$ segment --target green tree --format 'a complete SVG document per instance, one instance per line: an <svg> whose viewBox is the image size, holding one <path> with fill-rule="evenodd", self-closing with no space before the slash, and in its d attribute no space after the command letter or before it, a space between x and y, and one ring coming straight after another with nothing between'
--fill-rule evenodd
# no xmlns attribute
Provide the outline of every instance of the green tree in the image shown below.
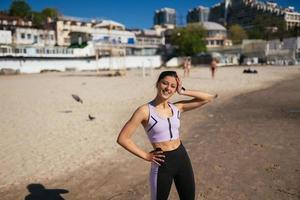
<svg viewBox="0 0 300 200"><path fill-rule="evenodd" d="M285 22L283 18L275 15L265 14L267 13L261 13L263 14L258 14L253 21L253 28L248 31L249 38L252 39L263 39L267 40L283 38L288 36L289 34L286 28Z"/></svg>
<svg viewBox="0 0 300 200"><path fill-rule="evenodd" d="M247 34L249 39L263 39L264 35L263 36L263 32L256 27L253 28L247 31Z"/></svg>
<svg viewBox="0 0 300 200"><path fill-rule="evenodd" d="M229 32L229 38L232 40L233 44L241 44L243 40L243 39L247 39L248 37L247 33L240 25L236 24L231 26L230 25Z"/></svg>
<svg viewBox="0 0 300 200"><path fill-rule="evenodd" d="M12 16L16 16L24 18L29 17L31 14L31 7L27 4L25 0L13 0L13 1L9 9L9 14Z"/></svg>
<svg viewBox="0 0 300 200"><path fill-rule="evenodd" d="M192 56L200 52L204 52L206 51L206 47L205 40L206 32L204 28L201 25L197 24L190 24L185 27L181 28L176 28L173 32L171 36L171 43L172 45L177 47L177 54L183 56Z"/></svg>
<svg viewBox="0 0 300 200"><path fill-rule="evenodd" d="M31 20L32 20L34 26L40 28L42 27L44 22L45 22L45 19L43 15L39 12L32 12L31 16Z"/></svg>
<svg viewBox="0 0 300 200"><path fill-rule="evenodd" d="M59 13L56 9L52 8L46 8L39 12L32 12L31 15L31 20L33 21L33 25L37 27L42 28L44 23L47 21L47 17L49 17L53 19L57 19L58 15L59 17Z"/></svg>
<svg viewBox="0 0 300 200"><path fill-rule="evenodd" d="M44 19L48 19L46 18L49 17L53 19L57 19L60 14L59 13L57 9L53 8L46 8L42 10L41 14L43 15Z"/></svg>

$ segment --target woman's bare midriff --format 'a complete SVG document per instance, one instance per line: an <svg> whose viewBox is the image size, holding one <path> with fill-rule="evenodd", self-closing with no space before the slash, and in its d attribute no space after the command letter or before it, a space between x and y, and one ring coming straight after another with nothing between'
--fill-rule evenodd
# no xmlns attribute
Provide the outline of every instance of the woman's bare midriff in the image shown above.
<svg viewBox="0 0 300 200"><path fill-rule="evenodd" d="M152 145L154 149L159 148L161 148L163 152L164 151L171 151L176 149L180 146L181 142L182 141L178 138L179 139L169 141L156 143L152 143Z"/></svg>

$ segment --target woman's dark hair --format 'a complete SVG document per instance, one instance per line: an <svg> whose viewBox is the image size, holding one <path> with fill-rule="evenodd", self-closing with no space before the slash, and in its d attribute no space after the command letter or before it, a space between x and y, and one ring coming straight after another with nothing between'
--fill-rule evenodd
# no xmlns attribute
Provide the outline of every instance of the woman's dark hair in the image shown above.
<svg viewBox="0 0 300 200"><path fill-rule="evenodd" d="M175 71L163 71L159 76L157 81L156 84L156 86L159 82L160 81L167 76L172 76L170 77L178 78L177 72Z"/></svg>
<svg viewBox="0 0 300 200"><path fill-rule="evenodd" d="M162 73L160 74L156 83L157 83L161 80L167 76L169 76L177 78L178 77L176 71L162 71L164 72L160 72Z"/></svg>

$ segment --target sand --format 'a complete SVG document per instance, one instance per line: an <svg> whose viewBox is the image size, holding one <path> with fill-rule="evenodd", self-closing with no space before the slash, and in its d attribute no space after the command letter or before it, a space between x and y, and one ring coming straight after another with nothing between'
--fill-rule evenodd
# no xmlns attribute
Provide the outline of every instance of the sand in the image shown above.
<svg viewBox="0 0 300 200"><path fill-rule="evenodd" d="M149 163L144 162L128 153L116 144L115 140L122 126L138 106L151 100L155 94L154 84L158 75L162 70L149 71L147 77L142 77L142 70L129 70L124 77L109 77L101 76L106 72L94 73L90 72L80 73L57 73L5 76L0 77L1 112L0 141L0 195L5 199L22 199L29 193L26 187L33 183L40 183L46 188L66 189L70 192L61 195L66 199L149 199L147 180ZM216 199L224 194L234 199L258 199L248 196L249 191L242 193L237 189L223 187L225 182L230 183L226 186L241 185L238 181L234 182L232 177L243 169L235 166L248 156L258 156L249 154L249 148L258 152L267 147L276 149L285 148L268 139L265 129L266 124L273 123L277 125L276 130L283 126L293 134L299 125L269 120L267 116L231 115L226 114L238 110L246 109L251 113L257 113L255 105L259 105L260 109L278 107L266 101L276 102L277 96L275 92L265 99L264 104L256 101L255 94L250 100L244 101L235 99L247 93L268 88L283 81L299 77L300 71L300 66L284 67L268 67L252 67L257 70L258 74L243 74L244 67L228 67L218 69L215 80L211 79L208 68L192 68L191 77L183 79L184 87L191 89L197 89L212 93L218 93L220 97L217 101L199 110L189 112L183 117L182 138L186 146L191 152L191 157L195 170L197 185L197 199ZM245 171L244 175L250 179L252 175L256 175L264 180L272 177L272 173L283 167L273 160L263 163L269 156L267 154L260 158L261 163L257 163L267 174L255 174L255 170ZM251 145L244 147L247 141L247 137L242 138L238 135L254 126L262 131L261 137L267 142L252 141ZM135 142L146 150L152 150L141 126L134 136ZM293 198L300 194L297 188L278 187L273 190ZM293 135L284 139L294 145L300 138ZM233 152L222 155L218 150L220 145L226 145L226 149ZM77 94L82 98L83 103L77 103L70 94ZM258 190L263 184L257 180L250 188ZM270 191L269 198L263 199L281 199ZM296 177L291 185L299 184L299 170ZM176 194L173 189L170 199L177 199ZM92 121L88 118L89 113L97 118ZM293 154L299 153L299 148L292 148ZM211 162L221 156L223 162ZM222 176L224 184L216 185ZM195 130L199 130L201 135L194 133L190 135ZM209 159L213 166L205 165ZM235 156L234 162L226 162ZM175 96L174 101L183 97ZM298 113L291 108L291 113ZM281 131L277 137L286 132ZM244 168L251 164L246 162ZM250 119L256 122L249 124ZM300 163L296 160L293 166ZM237 144L241 148L233 148ZM206 169L214 169L208 173ZM183 70L177 69L181 74ZM229 133L225 138L224 133ZM276 184L282 186L282 182Z"/></svg>

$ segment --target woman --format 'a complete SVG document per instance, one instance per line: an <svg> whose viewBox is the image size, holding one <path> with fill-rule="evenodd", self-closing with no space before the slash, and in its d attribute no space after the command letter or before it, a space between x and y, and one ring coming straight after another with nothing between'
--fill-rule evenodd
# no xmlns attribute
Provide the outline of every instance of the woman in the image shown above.
<svg viewBox="0 0 300 200"><path fill-rule="evenodd" d="M173 180L174 180L179 196L181 200L193 200L195 197L195 187L193 171L189 158L181 141L179 136L180 118L181 113L197 108L211 101L216 96L198 91L192 90L186 90L182 85L180 79L175 71L163 71L160 75L156 83L157 92L156 96L152 101L137 108L120 132L117 141L120 145L133 154L151 163L150 179L151 195L151 200L166 200L169 194ZM142 124L154 149L149 153L138 147L130 138L140 124ZM173 104L168 101L176 92L180 95L192 97L194 99L180 101Z"/></svg>
<svg viewBox="0 0 300 200"><path fill-rule="evenodd" d="M215 72L217 68L218 59L217 58L213 58L210 65L211 73L213 80L215 76Z"/></svg>
<svg viewBox="0 0 300 200"><path fill-rule="evenodd" d="M189 77L191 66L191 58L190 57L186 57L184 61L184 66L183 64L184 72L184 77L187 77L185 76Z"/></svg>

